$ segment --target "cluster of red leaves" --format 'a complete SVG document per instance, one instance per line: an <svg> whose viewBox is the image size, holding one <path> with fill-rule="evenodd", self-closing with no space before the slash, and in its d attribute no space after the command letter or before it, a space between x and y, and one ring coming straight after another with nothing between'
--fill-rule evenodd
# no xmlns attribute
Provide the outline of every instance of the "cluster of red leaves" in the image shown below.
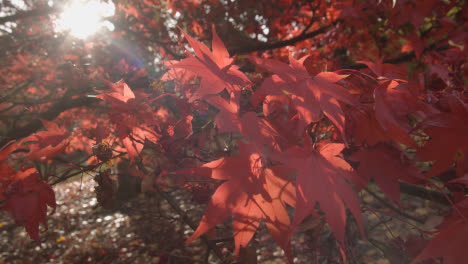
<svg viewBox="0 0 468 264"><path fill-rule="evenodd" d="M456 164L456 173L458 177L462 177L468 174L468 140L467 136L468 130L468 104L461 100L460 96L456 93L448 94L441 98L439 103L442 111L439 113L431 116L423 121L420 126L431 139L419 150L418 155L419 160L426 161L435 161L432 167L427 173L426 177L434 177L451 168L454 163Z"/></svg>
<svg viewBox="0 0 468 264"><path fill-rule="evenodd" d="M175 79L179 90L194 89L192 83L196 76L200 78L200 87L191 92L190 102L196 99L204 100L220 110L215 120L219 132L239 132L250 144L239 142L240 156L224 158L205 164L189 173L224 181L214 193L198 228L187 242L191 241L232 215L236 253L250 241L262 218L265 222L270 232L292 262L290 239L295 229L309 213L318 218L314 205L318 204L340 245L344 247L346 207L353 213L363 234L360 205L355 192L348 183L354 183L358 192L372 177L393 202L400 204L399 179L413 184L423 182L424 178L418 168L410 162L400 144L418 149L419 160L436 162L426 177L432 177L448 169L456 162L459 177L465 173L466 139L461 139L462 135L467 135L466 120L467 108L459 93L445 95L440 100L447 108L444 113L419 99L414 85L402 79L401 70L392 65L375 62L364 62L375 76L360 77L360 73L353 73L353 78L332 72L322 72L314 76L307 71L306 57L296 60L289 55L289 65L276 60L267 60L251 57L252 62L274 74L264 80L260 87L254 91L251 101L252 108L263 102L264 118L241 107L238 94L243 89L248 89L249 82L237 72L222 43L213 30L212 53L203 45L184 33L197 56L169 64L170 70L163 79ZM324 122L324 116L330 120L344 144L319 139L321 131L312 129L308 124ZM358 78L372 88L373 106L361 101L370 90L353 91L349 89ZM419 148L411 134L418 130L434 138ZM292 225L286 211L285 202L296 208ZM359 149L347 157L340 155L346 145ZM445 152L435 151L442 139L449 145ZM417 127L408 122L408 117L424 121ZM357 170L353 169L344 158L357 162ZM453 137L453 148L446 138L448 131ZM267 166L267 160L279 162L283 165ZM417 259L437 256L423 252ZM287 175L296 172L295 185ZM228 99L222 93L225 88L228 94ZM344 108L350 109L345 116Z"/></svg>
<svg viewBox="0 0 468 264"><path fill-rule="evenodd" d="M104 80L110 89L97 96L112 107L107 111L106 132L99 125L95 129L96 148L93 153L102 161L110 160L115 145L125 150L132 161L150 158L141 154L144 148L151 148L153 155L162 155L184 168L185 157L197 158L207 141L213 140L213 133L237 133L245 140L236 142L240 153L205 163L189 162L192 169L181 172L219 182L196 231L186 242L191 242L232 215L236 254L246 247L262 221L292 263L291 237L305 218L309 216L325 219L341 247L345 247L346 210L350 211L363 234L360 203L356 195L372 178L391 201L400 204L399 182L422 183L455 166L457 178L447 183L468 186L468 108L465 82L467 77L466 48L467 34L455 23L453 14L460 11L459 1L339 1L319 1L302 5L300 9L289 8L295 1L277 0L273 4L283 8L271 9L271 1L234 1L221 5L219 1L183 1L173 0L166 3L173 13L179 8L200 37L210 35L200 25L229 11L232 17L244 16L243 8L261 13L270 25L270 38L296 37L310 33L326 24L338 26L320 38L309 38L297 43L294 54L283 48L275 56L288 58L288 62L251 56L247 57L251 63L267 72L255 81L242 72L213 28L211 49L182 31L195 54L186 51L187 58L165 62L169 70L160 81L174 81L174 93L158 94L157 98L149 99L150 95L130 88L124 81L114 83ZM22 162L49 161L66 149L74 138L65 127L41 119L46 131L38 132L0 150L0 191L1 209L10 211L17 223L25 226L30 236L39 242L39 223L46 225L47 206L55 207L54 192L33 168L14 169L7 160L12 156L19 156ZM425 259L443 257L446 263L456 263L462 256L468 227L466 200L457 196L453 212L439 228L439 232L427 245L414 251L414 263ZM411 53L428 64L428 75L416 78L436 79L446 85L431 90L423 86L421 81L407 80L411 73L405 68L382 62L393 49ZM163 30L159 15L155 17L150 7L161 1L144 0L139 9L132 5L118 4L117 8L135 19L134 29L146 37ZM15 83L38 74L29 67L35 59L33 55L26 53L15 57L9 71L2 73L6 82ZM106 204L116 192L108 172L96 176L98 200ZM325 71L360 57L364 53L366 70ZM41 75L48 82L65 72L47 71L51 61L41 63ZM112 70L125 74L138 69L121 60ZM388 39L379 40L375 35L382 22L393 27L385 35ZM433 162L425 177L413 161ZM245 32L259 36L259 25L248 25ZM110 132L115 136L116 141L104 146L102 141ZM127 80L132 81L147 74L141 68ZM31 87L24 94L36 95L43 87ZM406 153L407 147L416 149L416 157L412 160ZM67 55L63 58L78 64L79 56ZM437 23L429 25L424 18L437 16ZM287 205L296 208L292 222ZM336 53L343 50L352 54L340 58ZM345 20L346 30L341 30L339 20ZM297 59L293 57L310 51L310 55ZM208 10L205 17L197 13L199 9ZM407 35L401 45L399 31ZM192 125L203 123L195 133ZM206 129L213 120L216 129ZM12 153L27 147L27 153ZM312 52L310 47L317 47L321 52ZM73 80L77 77L70 73L67 79ZM159 159L155 167L165 166ZM459 16L468 17L465 9ZM172 108L159 102L170 102ZM104 69L98 67L97 72L103 73ZM454 245L444 242L453 239ZM47 106L37 106L43 111Z"/></svg>
<svg viewBox="0 0 468 264"><path fill-rule="evenodd" d="M289 239L285 234L289 231L290 222L285 203L295 206L295 196L293 183L284 175L291 171L279 166L266 168L259 154L252 150L252 146L238 141L240 156L226 157L206 164L191 172L207 177L218 180L226 181L220 185L214 194L196 231L187 241L188 244L230 216L233 215L233 231L235 235L235 253L239 253L240 247L246 247L253 236L263 218L268 229L277 243L284 249L288 257L292 257Z"/></svg>
<svg viewBox="0 0 468 264"><path fill-rule="evenodd" d="M45 120L40 120L47 131L42 131L34 134L23 139L20 144L22 144L27 147L29 147L29 151L26 155L25 160L34 160L47 161L59 154L63 152L68 145L70 140L69 138L70 134L63 128L59 127L56 123Z"/></svg>
<svg viewBox="0 0 468 264"><path fill-rule="evenodd" d="M42 131L25 138L18 143L12 141L0 151L0 198L3 202L0 208L11 213L17 225L23 225L31 238L40 243L39 232L39 224L42 223L47 231L47 206L53 207L54 212L56 207L55 196L54 192L49 184L45 181L40 179L40 175L35 168L27 168L23 167L19 170L14 169L8 165L8 158L13 151L26 147L30 149L26 154L22 155L22 159L25 163L29 160L48 161L65 150L69 142L69 133L63 128L61 128L55 123L44 120L41 120L47 131Z"/></svg>
<svg viewBox="0 0 468 264"><path fill-rule="evenodd" d="M127 84L122 81L120 81L116 84L106 81L111 90L99 94L97 97L106 101L113 107L109 113L109 118L112 123L117 126L116 131L117 135L122 142L131 158L138 157L146 140L148 140L156 144L161 136L151 127L157 124L155 119L152 114L152 110L148 103L144 100L149 96L143 93L135 93L129 88Z"/></svg>
<svg viewBox="0 0 468 264"><path fill-rule="evenodd" d="M0 151L0 200L4 201L0 208L11 213L17 225L24 225L27 232L31 238L40 243L39 232L39 223L43 223L47 231L47 223L46 219L47 213L47 206L53 207L54 212L56 207L55 195L51 187L44 181L40 180L35 168L23 168L22 170L16 171L4 162L12 151L17 147L15 143L13 143Z"/></svg>

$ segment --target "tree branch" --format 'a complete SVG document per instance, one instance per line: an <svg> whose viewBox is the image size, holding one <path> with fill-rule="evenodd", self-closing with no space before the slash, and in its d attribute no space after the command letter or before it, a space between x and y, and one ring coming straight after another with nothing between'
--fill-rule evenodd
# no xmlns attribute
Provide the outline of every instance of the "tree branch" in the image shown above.
<svg viewBox="0 0 468 264"><path fill-rule="evenodd" d="M401 54L396 57L384 60L383 59L383 63L393 64L404 63L402 62L407 62L415 58L415 54L412 50L411 52ZM342 67L342 69L356 69L356 70L360 69L367 68L367 65L362 63L353 63L353 64Z"/></svg>
<svg viewBox="0 0 468 264"><path fill-rule="evenodd" d="M185 211L182 210L174 199L166 192L161 189L155 181L152 186L157 194L164 198L168 204L172 207L172 209L176 211L182 219L184 223L188 225L192 230L196 230L197 228L196 224L192 221ZM214 252L213 253L224 263L224 258L222 253L218 246L212 241L204 234L200 236L200 237L203 242L207 245L209 250ZM140 170L147 174L150 172L143 166L141 159L137 161L137 165ZM158 176L161 171L159 167L154 173L156 177Z"/></svg>
<svg viewBox="0 0 468 264"><path fill-rule="evenodd" d="M410 195L434 202L444 205L451 205L450 203L443 194L437 191L429 190L421 186L407 184L407 183L400 182L399 184L401 192ZM450 198L453 202L453 198L451 194L445 194Z"/></svg>
<svg viewBox="0 0 468 264"><path fill-rule="evenodd" d="M102 162L93 165L83 166L76 166L79 167L80 171L68 174L65 174L61 176L54 181L49 184L51 185L55 185L64 181L80 174L86 173L86 172L95 170L97 168L102 165L106 163L108 161L100 161ZM125 155L127 154L127 152L123 152L111 157L109 160L112 160Z"/></svg>
<svg viewBox="0 0 468 264"><path fill-rule="evenodd" d="M61 11L56 7L47 7L49 8L44 8L25 11L19 11L16 13L12 15L0 17L0 24L5 24L5 23L14 21L22 19L40 16L43 16L55 13L59 11Z"/></svg>
<svg viewBox="0 0 468 264"><path fill-rule="evenodd" d="M72 109L78 107L90 105L91 103L99 101L99 99L90 97L78 97L80 98L72 99L66 98L55 104L51 106L49 110L41 114L40 114L38 118L31 121L27 124L21 127L17 127L7 132L7 133L0 141L0 147L8 143L9 141L19 139L27 136L33 133L39 129L43 126L40 120L41 119L49 120L50 121L57 117L61 113L67 110Z"/></svg>
<svg viewBox="0 0 468 264"><path fill-rule="evenodd" d="M336 20L328 25L322 27L314 31L307 33L302 34L298 36L287 40L261 44L257 45L252 45L240 47L236 48L236 47L229 49L229 53L232 55L236 54L240 55L241 54L246 54L257 51L263 51L275 49L285 47L314 37L318 35L327 32L325 31L335 25L337 22Z"/></svg>
<svg viewBox="0 0 468 264"><path fill-rule="evenodd" d="M411 60L416 58L414 51L409 52L403 53L393 58L383 60L383 63L393 64L397 64L406 62L411 61ZM360 63L356 63L342 67L342 69L360 69L365 68L368 66L367 65ZM441 51L445 50L449 48L447 45L442 45L434 50ZM429 47L424 49L423 53L428 51L434 48L434 44Z"/></svg>
<svg viewBox="0 0 468 264"><path fill-rule="evenodd" d="M386 200L381 198L377 195L368 189L366 188L362 189L364 190L377 200L388 208L397 213L405 217L421 224L424 224L424 220L409 214L403 211L402 211L392 204Z"/></svg>

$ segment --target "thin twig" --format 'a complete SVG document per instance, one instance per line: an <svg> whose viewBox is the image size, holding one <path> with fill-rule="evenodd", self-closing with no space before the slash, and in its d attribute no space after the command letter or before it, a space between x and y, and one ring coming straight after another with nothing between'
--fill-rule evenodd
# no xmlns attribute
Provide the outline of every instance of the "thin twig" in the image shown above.
<svg viewBox="0 0 468 264"><path fill-rule="evenodd" d="M192 230L196 230L197 228L196 224L190 219L186 212L181 209L177 203L168 193L164 191L158 186L156 182L152 185L157 194L164 198L176 213L179 214L184 223L188 225ZM224 263L224 258L222 253L218 246L205 235L201 235L200 237L204 243L208 246L209 249L213 251L218 258ZM145 173L149 173L147 169L143 165L140 158L139 160L135 160L139 169ZM154 172L157 177L159 173L158 170Z"/></svg>
<svg viewBox="0 0 468 264"><path fill-rule="evenodd" d="M424 220L417 217L411 215L407 213L400 210L392 204L385 200L381 198L377 195L371 191L366 188L363 189L377 200L393 211L407 218L417 222L421 224L424 224L425 221Z"/></svg>
<svg viewBox="0 0 468 264"><path fill-rule="evenodd" d="M53 185L54 185L64 181L74 176L84 173L84 172L93 170L97 168L107 162L107 161L105 162L101 162L97 164L82 167L81 166L79 171L66 176L67 177L61 177L52 183L50 184ZM122 156L128 154L125 152L112 157L111 159L114 159Z"/></svg>

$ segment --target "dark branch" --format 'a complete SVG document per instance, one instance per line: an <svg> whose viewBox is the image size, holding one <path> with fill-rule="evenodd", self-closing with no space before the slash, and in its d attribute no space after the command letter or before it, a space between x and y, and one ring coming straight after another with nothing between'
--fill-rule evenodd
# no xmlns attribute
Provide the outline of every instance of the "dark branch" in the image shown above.
<svg viewBox="0 0 468 264"><path fill-rule="evenodd" d="M67 173L62 175L50 184L51 185L55 185L73 177L87 172L92 171L106 163L108 161L100 161L102 162L93 165L83 166L77 166L80 170L78 171L67 174ZM127 154L127 152L123 152L110 158L109 160L113 160Z"/></svg>
<svg viewBox="0 0 468 264"><path fill-rule="evenodd" d="M412 215L402 211L388 201L379 197L379 196L368 189L366 188L364 188L364 190L377 200L388 208L397 213L405 217L421 224L424 224L424 220Z"/></svg>
<svg viewBox="0 0 468 264"><path fill-rule="evenodd" d="M35 132L43 126L40 120L41 119L49 120L50 121L57 117L61 113L67 110L75 108L89 105L94 102L98 102L98 99L89 97L78 97L80 98L72 99L66 98L55 104L47 111L41 114L40 114L38 118L21 127L18 127L11 130L0 140L0 147L8 143L9 141L19 139L27 136Z"/></svg>
<svg viewBox="0 0 468 264"><path fill-rule="evenodd" d="M403 53L393 58L383 60L383 63L394 64L396 64L408 62L416 58L414 51L409 52ZM362 69L367 67L367 65L360 63L356 63L342 67L342 69ZM447 45L442 45L434 50L441 51L445 50L449 48ZM432 49L434 49L435 45L431 45L430 47L426 48L423 52L423 53L428 51Z"/></svg>
<svg viewBox="0 0 468 264"><path fill-rule="evenodd" d="M410 61L415 58L415 54L413 51L411 52L401 54L396 57L384 60L383 59L383 63L393 64L397 64ZM367 68L367 65L365 64L359 63L356 63L342 67L342 69L353 69L357 70L360 69Z"/></svg>
<svg viewBox="0 0 468 264"><path fill-rule="evenodd" d="M25 11L19 11L16 13L12 15L0 17L0 24L5 24L6 22L10 22L18 20L23 19L34 17L43 16L55 13L59 11L59 9L55 7L50 7L48 8L44 8Z"/></svg>
<svg viewBox="0 0 468 264"><path fill-rule="evenodd" d="M322 27L314 31L307 33L302 34L298 36L287 40L261 44L257 45L252 45L240 47L236 48L236 46L228 50L231 55L240 54L246 54L257 51L263 51L281 48L284 47L312 38L318 35L326 32L326 30L330 28L338 22L336 21L328 25Z"/></svg>
<svg viewBox="0 0 468 264"><path fill-rule="evenodd" d="M444 205L450 205L450 202L447 200L445 195L441 193L437 191L429 190L424 187L420 186L412 185L401 182L399 183L401 192L427 200L438 203ZM445 194L450 198L453 202L453 196L449 194Z"/></svg>
<svg viewBox="0 0 468 264"><path fill-rule="evenodd" d="M196 230L197 226L190 218L185 211L181 209L177 202L174 200L170 194L164 191L158 186L157 182L154 182L152 186L155 192L166 200L166 201L179 215L184 223L188 225L191 229ZM221 262L224 262L224 258L222 253L218 246L206 236L206 233L200 236L202 241L206 244L210 251L212 251L218 257ZM137 164L138 168L146 174L149 174L149 172L144 166L140 160L137 160ZM156 177L162 172L159 167L154 173Z"/></svg>

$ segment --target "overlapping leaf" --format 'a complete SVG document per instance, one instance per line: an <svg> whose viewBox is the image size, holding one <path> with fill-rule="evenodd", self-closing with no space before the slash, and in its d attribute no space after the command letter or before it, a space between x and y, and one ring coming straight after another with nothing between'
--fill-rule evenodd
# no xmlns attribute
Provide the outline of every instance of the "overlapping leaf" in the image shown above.
<svg viewBox="0 0 468 264"><path fill-rule="evenodd" d="M17 148L17 144L13 141L11 141L5 145L1 150L0 148L0 200L5 200L3 193L5 189L11 180L11 179L16 173L16 171L9 165L6 162L11 152L12 152Z"/></svg>
<svg viewBox="0 0 468 264"><path fill-rule="evenodd" d="M161 79L168 80L175 79L181 76L187 81L200 76L200 84L196 91L188 93L190 96L189 101L191 102L197 99L204 99L213 106L217 107L220 111L216 118L216 123L220 132L238 132L239 130L236 120L238 115L241 89L248 84L250 84L250 80L238 69L239 67L233 64L234 59L229 57L229 53L213 27L212 53L208 47L194 39L182 30L190 45L193 49L195 53L195 57L189 54L189 57L177 62L173 62L167 65L170 69ZM213 95L219 94L222 90L226 89L230 96L229 100L222 98L217 98Z"/></svg>
<svg viewBox="0 0 468 264"><path fill-rule="evenodd" d="M410 264L416 264L423 260L431 258L438 258L443 257L443 264L454 264L463 263L466 258L466 246L468 243L468 225L467 221L468 213L468 199L464 199L455 205L460 209L453 212L451 216L447 217L439 227L439 233L435 236L415 259ZM458 214L462 212L462 215Z"/></svg>
<svg viewBox="0 0 468 264"><path fill-rule="evenodd" d="M341 133L344 139L345 118L341 107L339 101L350 104L355 104L356 100L348 90L335 83L348 76L338 74L331 72L322 72L314 76L310 76L306 69L302 64L306 57L298 61L291 56L289 58L290 65L274 60L264 60L253 57L250 58L257 64L275 74L266 80L253 96L253 103L257 103L267 95L277 95L286 93L290 94L293 104L299 115L304 127L310 123L318 121L324 114L329 118Z"/></svg>
<svg viewBox="0 0 468 264"><path fill-rule="evenodd" d="M299 129L299 121L297 117L297 113L296 109L294 109L292 101L290 97L284 94L280 95L268 95L264 98L263 107L263 112L269 125L282 137L276 137L276 143L283 149L296 145L299 141L301 136Z"/></svg>
<svg viewBox="0 0 468 264"><path fill-rule="evenodd" d="M56 123L41 119L42 123L47 130L36 133L23 139L21 143L29 147L30 151L28 153L26 157L27 160L47 160L63 152L69 143L69 134L64 127L59 127Z"/></svg>
<svg viewBox="0 0 468 264"><path fill-rule="evenodd" d="M277 243L284 249L291 263L292 255L289 238L287 234L290 227L290 222L285 203L295 206L295 195L293 183L282 175L289 170L281 166L265 168L258 154L250 151L250 146L239 141L240 156L223 158L203 165L201 168L194 170L194 173L204 175L211 178L226 181L221 184L213 195L198 227L195 232L186 242L189 243L230 216L233 215L233 228L236 252L237 255L241 247L246 247L253 236L263 218L269 231Z"/></svg>
<svg viewBox="0 0 468 264"><path fill-rule="evenodd" d="M387 134L380 124L377 120L375 114L369 106L362 105L351 109L346 113L346 129L347 137L351 138L353 143L356 145L364 145L373 146L381 142L390 141L391 139Z"/></svg>
<svg viewBox="0 0 468 264"><path fill-rule="evenodd" d="M55 210L56 206L55 195L51 187L45 182L39 180L39 174L37 173L35 168L30 168L23 171L18 171L2 194L6 197L6 200L3 209L9 211L12 215L17 225L24 225L27 232L31 238L40 244L39 233L39 224L42 223L47 231L47 222L46 218L47 214L47 206L51 207Z"/></svg>
<svg viewBox="0 0 468 264"><path fill-rule="evenodd" d="M318 151L314 151L310 145L310 141L306 140L305 146L290 148L283 154L275 157L286 165L293 168L297 169L296 184L296 193L297 199L296 212L292 226L293 231L301 222L304 218L314 211L316 203L320 204L320 209L325 213L325 217L332 230L335 237L340 243L344 248L344 242L346 219L346 208L347 206L355 217L363 235L362 219L359 202L353 190L347 181L356 181L356 176L351 167L346 161L339 157L340 153L344 149L344 144L331 143L323 146Z"/></svg>
<svg viewBox="0 0 468 264"><path fill-rule="evenodd" d="M212 94L218 94L226 88L229 93L239 94L241 87L246 85L251 82L243 73L238 70L239 67L233 64L233 58L230 58L227 50L213 28L212 52L203 44L194 39L182 30L190 45L194 50L196 57L191 56L188 58L183 59L179 62L168 65L172 69L163 76L164 79L172 79L181 74L177 69L182 69L196 76L201 77L200 86L190 99L190 101Z"/></svg>
<svg viewBox="0 0 468 264"><path fill-rule="evenodd" d="M118 134L131 159L137 157L143 148L145 140L148 140L156 144L161 137L152 126L158 126L152 109L148 103L142 100L149 95L142 93L134 93L131 89L123 80L121 80L115 84L108 82L107 83L110 88L110 91L100 91L104 93L97 96L97 97L110 103L113 108L109 111L110 119L116 126Z"/></svg>
<svg viewBox="0 0 468 264"><path fill-rule="evenodd" d="M206 102L219 109L221 111L216 115L215 122L219 132L223 133L224 132L240 132L239 109L239 104L234 100L229 100L219 96L215 95L206 95L205 98Z"/></svg>
<svg viewBox="0 0 468 264"><path fill-rule="evenodd" d="M428 177L434 177L452 167L454 163L456 164L457 176L461 177L468 172L468 105L460 99L459 95L455 94L448 94L443 99L447 105L449 111L434 115L427 118L420 126L426 134L430 136L430 140L423 145L418 152L418 159L424 161L434 161L433 165L426 175Z"/></svg>
<svg viewBox="0 0 468 264"><path fill-rule="evenodd" d="M396 149L385 144L380 144L372 148L366 149L362 148L357 152L350 156L348 159L361 162L357 171L358 175L364 179L366 183L372 178L374 179L376 183L385 193L389 199L398 204L400 203L400 196L399 179L405 180L408 182L414 183L423 179L417 167L406 162L402 161L403 153Z"/></svg>

